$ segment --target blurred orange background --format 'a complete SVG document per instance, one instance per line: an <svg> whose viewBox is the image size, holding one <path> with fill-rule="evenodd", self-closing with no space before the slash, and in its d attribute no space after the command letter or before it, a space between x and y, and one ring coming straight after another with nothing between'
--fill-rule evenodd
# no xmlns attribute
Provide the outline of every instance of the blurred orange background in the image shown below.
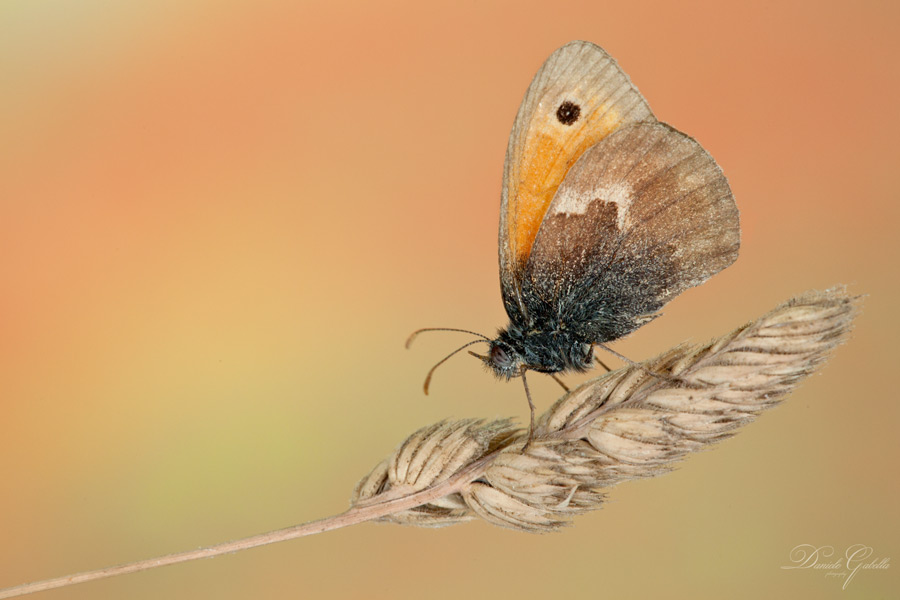
<svg viewBox="0 0 900 600"><path fill-rule="evenodd" d="M422 326L458 326L488 333L506 323L499 295L496 240L502 164L512 118L535 71L554 49L572 39L588 39L606 48L632 77L659 118L697 138L724 167L742 212L743 254L734 266L668 305L665 315L614 347L638 360L688 338L699 341L727 331L804 290L844 283L868 297L853 340L782 405L713 451L691 457L674 474L615 487L606 506L558 534L536 537L473 523L436 531L368 524L229 556L48 592L46 598L183 598L734 597L889 597L900 588L897 568L859 573L846 590L820 572L782 570L794 545L870 545L878 555L900 560L898 400L888 376L897 367L900 86L900 5L893 2L468 3L184 2L65 2L7 1L0 5L0 508L0 587L207 545L341 512L355 483L413 429L447 417L528 415L521 385L497 382L469 357L458 356L437 372L428 398L420 390L427 369L467 337L436 333L404 351L406 334ZM530 379L541 410L560 394L549 378Z"/></svg>

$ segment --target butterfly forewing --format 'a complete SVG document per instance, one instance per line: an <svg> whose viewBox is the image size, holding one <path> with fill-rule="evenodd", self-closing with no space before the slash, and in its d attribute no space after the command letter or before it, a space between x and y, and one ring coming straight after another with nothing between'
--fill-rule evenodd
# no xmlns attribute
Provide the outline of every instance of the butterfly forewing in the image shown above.
<svg viewBox="0 0 900 600"><path fill-rule="evenodd" d="M541 224L554 196L569 170L585 152L623 124L655 120L646 102L614 60L602 48L587 42L572 42L553 53L534 78L519 109L510 138L505 164L500 227L500 265L504 302L511 317L525 309L521 291L523 273Z"/></svg>
<svg viewBox="0 0 900 600"><path fill-rule="evenodd" d="M525 268L521 293L526 313L551 321L536 326L579 328L589 340L601 342L621 337L637 328L674 296L700 283L731 264L737 257L740 241L738 211L726 179L714 160L696 141L664 124L648 122L623 126L584 153L568 173L545 214Z"/></svg>

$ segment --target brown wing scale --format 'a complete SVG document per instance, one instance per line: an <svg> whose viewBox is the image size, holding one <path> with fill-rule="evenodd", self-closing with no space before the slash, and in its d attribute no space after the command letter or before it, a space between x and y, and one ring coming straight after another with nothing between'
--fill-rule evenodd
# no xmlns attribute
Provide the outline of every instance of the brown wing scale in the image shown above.
<svg viewBox="0 0 900 600"><path fill-rule="evenodd" d="M500 240L500 267L504 301L508 312L525 311L521 295L522 276L541 224L555 194L571 168L584 153L625 123L655 120L645 100L613 59L602 49L594 44L579 41L567 44L552 54L537 73L526 94L515 120L507 151L501 207Z"/></svg>
<svg viewBox="0 0 900 600"><path fill-rule="evenodd" d="M739 214L727 181L715 161L695 140L662 123L641 123L624 126L587 151L570 170L547 211L524 270L522 296L529 313L550 315L562 323L585 322L584 327L597 329L595 341L614 339L631 332L676 295L701 283L736 260L740 243Z"/></svg>

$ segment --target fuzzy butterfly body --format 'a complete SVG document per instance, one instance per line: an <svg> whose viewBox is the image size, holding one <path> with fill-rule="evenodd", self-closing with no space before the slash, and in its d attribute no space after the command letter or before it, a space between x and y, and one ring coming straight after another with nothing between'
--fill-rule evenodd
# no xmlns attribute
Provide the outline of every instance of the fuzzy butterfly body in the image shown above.
<svg viewBox="0 0 900 600"><path fill-rule="evenodd" d="M590 368L594 345L623 337L654 318L666 302L730 265L736 259L740 243L739 215L727 181L715 161L695 140L658 121L630 79L604 50L589 42L572 42L553 53L534 77L516 117L506 155L500 217L499 253L502 296L510 322L492 342L486 362L498 375L509 378L531 370L549 373Z"/></svg>

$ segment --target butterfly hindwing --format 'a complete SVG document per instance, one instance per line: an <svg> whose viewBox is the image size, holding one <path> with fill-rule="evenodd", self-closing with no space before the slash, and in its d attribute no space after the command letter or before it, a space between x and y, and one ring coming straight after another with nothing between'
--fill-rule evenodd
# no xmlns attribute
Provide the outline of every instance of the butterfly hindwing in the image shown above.
<svg viewBox="0 0 900 600"><path fill-rule="evenodd" d="M715 161L695 140L662 123L647 122L623 126L584 153L567 174L547 210L523 273L522 297L526 313L556 322L540 323L537 327L580 327L585 338L598 342L618 338L636 329L676 295L699 284L736 260L740 242L738 211L726 179Z"/></svg>
<svg viewBox="0 0 900 600"><path fill-rule="evenodd" d="M500 224L500 271L504 303L511 318L522 317L525 309L521 289L525 269L541 224L554 196L570 169L584 153L622 125L634 122L655 120L645 100L613 59L601 48L588 42L571 42L552 54L537 73L526 93L514 123L505 162Z"/></svg>

